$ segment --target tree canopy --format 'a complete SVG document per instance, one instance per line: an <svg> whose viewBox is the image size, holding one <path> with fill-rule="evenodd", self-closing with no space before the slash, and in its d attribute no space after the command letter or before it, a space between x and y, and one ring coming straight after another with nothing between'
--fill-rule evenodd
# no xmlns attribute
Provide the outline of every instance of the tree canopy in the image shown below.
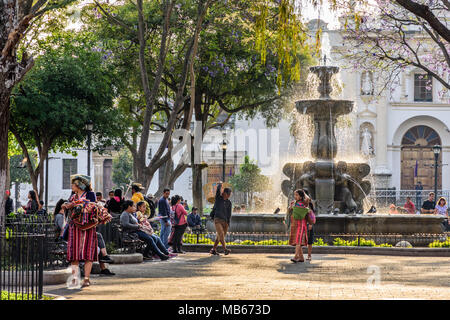
<svg viewBox="0 0 450 320"><path fill-rule="evenodd" d="M114 118L113 97L114 93L109 72L101 53L96 51L94 37L89 34L80 33L75 35L70 33L59 32L39 42L39 49L46 53L36 58L36 65L14 91L11 110L11 124L10 129L22 148L24 155L28 158L29 146L36 146L39 154L39 162L36 168L32 168L29 162L28 167L33 183L33 187L37 190L37 181L39 176L43 171L43 162L51 149L72 153L75 148L84 146L87 134L85 125L89 119L94 122L94 135L103 138L113 131L115 121L110 120ZM42 193L43 180L41 178L40 193Z"/></svg>

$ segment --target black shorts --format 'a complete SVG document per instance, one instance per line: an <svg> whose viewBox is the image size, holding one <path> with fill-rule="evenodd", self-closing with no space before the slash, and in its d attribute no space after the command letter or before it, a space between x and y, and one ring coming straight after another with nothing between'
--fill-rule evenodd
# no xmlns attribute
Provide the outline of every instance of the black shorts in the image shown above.
<svg viewBox="0 0 450 320"><path fill-rule="evenodd" d="M308 231L307 236L308 240L307 243L308 245L312 245L314 243L315 239L314 230L314 225L310 231L309 229L309 225L308 227Z"/></svg>

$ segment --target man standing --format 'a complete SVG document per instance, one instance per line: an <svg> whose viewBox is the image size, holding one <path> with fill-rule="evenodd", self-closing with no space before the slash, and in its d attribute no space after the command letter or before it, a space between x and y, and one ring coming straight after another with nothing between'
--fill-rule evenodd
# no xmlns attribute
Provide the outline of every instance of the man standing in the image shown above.
<svg viewBox="0 0 450 320"><path fill-rule="evenodd" d="M422 194L423 187L420 180L417 184L415 187L416 193L416 207L419 207L422 201L421 202L422 197L421 192Z"/></svg>
<svg viewBox="0 0 450 320"><path fill-rule="evenodd" d="M170 189L165 188L163 192L163 195L158 202L158 208L159 216L161 216L162 217L160 221L161 227L160 237L162 242L166 248L169 248L168 242L168 238L170 234L171 230L171 226L170 217L171 210L170 205L168 200L170 193Z"/></svg>
<svg viewBox="0 0 450 320"><path fill-rule="evenodd" d="M216 250L219 243L219 241L222 245L224 250L225 255L227 255L232 251L226 248L225 237L227 233L230 223L232 211L232 204L229 199L231 195L231 188L224 188L222 191L222 182L219 182L216 193L214 206L211 213L211 218L215 219L214 220L214 224L216 229L216 238L213 247L210 252L211 254L218 255Z"/></svg>
<svg viewBox="0 0 450 320"><path fill-rule="evenodd" d="M424 201L424 202L421 209L421 213L424 214L434 214L435 208L435 203L434 199L435 195L434 192L430 192L428 198L428 200Z"/></svg>
<svg viewBox="0 0 450 320"><path fill-rule="evenodd" d="M13 201L10 197L10 191L8 190L6 190L5 195L5 215L8 216L11 212L15 211L13 209Z"/></svg>

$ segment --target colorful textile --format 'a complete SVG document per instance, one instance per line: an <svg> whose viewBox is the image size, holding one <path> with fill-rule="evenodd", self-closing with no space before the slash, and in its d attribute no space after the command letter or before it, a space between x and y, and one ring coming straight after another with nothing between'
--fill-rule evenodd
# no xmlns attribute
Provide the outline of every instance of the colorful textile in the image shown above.
<svg viewBox="0 0 450 320"><path fill-rule="evenodd" d="M71 219L69 225L68 237L67 256L67 261L96 261L98 254L97 249L98 243L96 230L95 228L91 228L87 230L83 230L76 225ZM76 194L71 197L70 203L78 203L87 201L86 198L86 192L80 197ZM81 216L81 220L87 221L89 218Z"/></svg>
<svg viewBox="0 0 450 320"><path fill-rule="evenodd" d="M307 223L305 219L299 220L295 219L291 217L290 231L289 240L289 245L294 246L299 245L297 244L303 245L307 245Z"/></svg>

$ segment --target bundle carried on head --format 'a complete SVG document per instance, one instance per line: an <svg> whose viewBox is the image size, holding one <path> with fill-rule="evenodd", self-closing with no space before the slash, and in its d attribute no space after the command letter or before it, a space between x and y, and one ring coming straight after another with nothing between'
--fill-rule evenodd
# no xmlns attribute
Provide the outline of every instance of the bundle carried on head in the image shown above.
<svg viewBox="0 0 450 320"><path fill-rule="evenodd" d="M86 175L78 174L70 175L71 183L77 185L80 189L85 191L90 188L91 181L91 177L90 177Z"/></svg>

